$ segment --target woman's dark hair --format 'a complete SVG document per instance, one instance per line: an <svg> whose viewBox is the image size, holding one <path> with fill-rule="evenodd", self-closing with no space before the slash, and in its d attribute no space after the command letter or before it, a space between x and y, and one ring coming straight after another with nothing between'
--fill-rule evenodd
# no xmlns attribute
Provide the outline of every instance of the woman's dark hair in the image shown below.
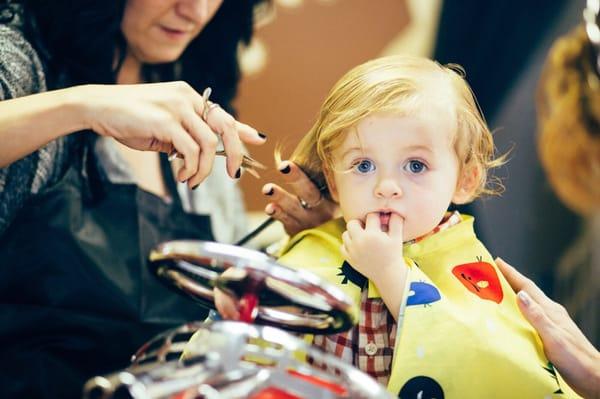
<svg viewBox="0 0 600 399"><path fill-rule="evenodd" d="M71 85L91 83L114 83L122 60L118 60L115 68L115 54L125 54L126 43L120 28L126 0L0 0L0 15L6 20L14 13L10 10L20 6L24 34L39 53L46 68L48 88L53 89ZM254 6L263 0L224 0L219 10L196 39L192 41L179 60L173 63L156 65L145 65L143 70L145 78L152 81L184 80L200 92L206 87L212 87L214 95L210 97L228 109L235 95L240 75L237 57L237 50L239 42L248 43L252 35Z"/></svg>

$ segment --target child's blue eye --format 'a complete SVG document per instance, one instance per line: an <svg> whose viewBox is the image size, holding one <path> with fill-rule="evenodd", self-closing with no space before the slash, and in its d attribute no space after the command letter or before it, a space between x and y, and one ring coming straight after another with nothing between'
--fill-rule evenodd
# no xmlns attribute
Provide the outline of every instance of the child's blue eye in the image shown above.
<svg viewBox="0 0 600 399"><path fill-rule="evenodd" d="M375 164L371 161L367 159L365 159L354 164L353 169L359 173L364 174L369 173L375 170Z"/></svg>
<svg viewBox="0 0 600 399"><path fill-rule="evenodd" d="M421 173L427 169L427 167L423 162L416 160L411 160L406 166L409 172L416 174L417 174Z"/></svg>

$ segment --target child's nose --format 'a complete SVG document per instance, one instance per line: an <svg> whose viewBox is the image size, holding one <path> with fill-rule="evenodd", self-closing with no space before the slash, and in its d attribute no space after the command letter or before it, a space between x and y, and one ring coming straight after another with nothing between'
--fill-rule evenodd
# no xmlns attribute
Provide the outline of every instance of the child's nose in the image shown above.
<svg viewBox="0 0 600 399"><path fill-rule="evenodd" d="M381 198L396 198L402 196L402 191L400 186L395 180L390 178L386 178L379 181L376 187L375 192L376 197Z"/></svg>

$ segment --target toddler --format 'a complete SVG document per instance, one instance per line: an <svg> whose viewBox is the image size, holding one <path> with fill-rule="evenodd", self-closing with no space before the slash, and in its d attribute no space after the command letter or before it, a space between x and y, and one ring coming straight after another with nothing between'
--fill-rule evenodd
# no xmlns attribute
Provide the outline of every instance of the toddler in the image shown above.
<svg viewBox="0 0 600 399"><path fill-rule="evenodd" d="M324 195L338 203L343 217L297 234L283 249L278 262L291 267L306 269L339 286L359 305L359 323L347 332L310 338L314 344L340 357L375 378L399 398L568 398L577 396L564 382L546 358L539 337L519 311L514 293L496 267L492 257L474 234L472 217L447 210L451 204L465 204L482 195L499 191L488 186L488 170L503 163L503 157L495 158L492 136L459 67L445 66L424 58L395 56L373 60L350 70L331 90L313 127L300 143L290 159L302 168L316 184L326 188ZM227 306L218 302L221 311Z"/></svg>

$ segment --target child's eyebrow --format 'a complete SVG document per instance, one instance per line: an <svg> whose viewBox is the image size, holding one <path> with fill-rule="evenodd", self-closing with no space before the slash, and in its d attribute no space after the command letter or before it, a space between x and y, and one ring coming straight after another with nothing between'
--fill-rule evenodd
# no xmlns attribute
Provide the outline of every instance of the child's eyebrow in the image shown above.
<svg viewBox="0 0 600 399"><path fill-rule="evenodd" d="M356 151L361 152L363 152L364 148L358 147L352 147L348 149L341 154L341 159L343 159L349 154Z"/></svg>
<svg viewBox="0 0 600 399"><path fill-rule="evenodd" d="M421 144L414 144L416 145L411 145L404 148L402 149L409 150L422 150L427 152L432 153L434 152L431 147L432 146Z"/></svg>
<svg viewBox="0 0 600 399"><path fill-rule="evenodd" d="M431 146L423 144L412 144L402 148L403 151L416 151L418 150L427 152L432 154L435 150L432 150ZM369 147L351 147L344 151L341 155L341 159L343 159L347 156L353 152L369 153Z"/></svg>

